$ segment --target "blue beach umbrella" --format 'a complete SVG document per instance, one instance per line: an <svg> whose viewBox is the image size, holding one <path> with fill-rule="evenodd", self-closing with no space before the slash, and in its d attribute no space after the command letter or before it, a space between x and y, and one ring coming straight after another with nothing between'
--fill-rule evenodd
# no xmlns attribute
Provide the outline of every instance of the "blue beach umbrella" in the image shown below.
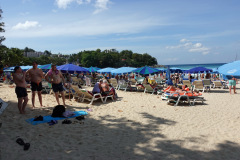
<svg viewBox="0 0 240 160"><path fill-rule="evenodd" d="M106 67L108 68L105 68L97 70L98 73L109 73L113 70L117 68Z"/></svg>
<svg viewBox="0 0 240 160"><path fill-rule="evenodd" d="M90 72L96 72L102 68L92 67L92 66L87 70Z"/></svg>
<svg viewBox="0 0 240 160"><path fill-rule="evenodd" d="M115 69L110 72L113 74L125 74L130 73L134 70L138 68L128 67L120 67L122 68Z"/></svg>
<svg viewBox="0 0 240 160"><path fill-rule="evenodd" d="M51 69L51 65L53 64L47 64L43 65L37 67L43 70L47 70Z"/></svg>
<svg viewBox="0 0 240 160"><path fill-rule="evenodd" d="M132 72L142 74L150 74L154 73L159 72L159 70L155 68L150 68L152 67L144 66L146 67L142 67L132 71Z"/></svg>
<svg viewBox="0 0 240 160"><path fill-rule="evenodd" d="M218 72L224 75L228 78L231 79L233 75L235 78L240 78L240 61L236 61L226 64L223 65L218 68Z"/></svg>
<svg viewBox="0 0 240 160"><path fill-rule="evenodd" d="M32 66L20 66L23 71L25 71L32 68Z"/></svg>
<svg viewBox="0 0 240 160"><path fill-rule="evenodd" d="M208 72L212 72L212 69L210 69L203 67L196 67L185 71L185 73L198 73L201 72L199 73Z"/></svg>
<svg viewBox="0 0 240 160"><path fill-rule="evenodd" d="M71 64L67 64L59 66L56 68L64 73L68 72L72 74L75 72L79 73L84 72L89 72L89 71L79 66Z"/></svg>
<svg viewBox="0 0 240 160"><path fill-rule="evenodd" d="M178 73L182 73L183 72L182 69L173 67L171 69L170 67L170 72Z"/></svg>

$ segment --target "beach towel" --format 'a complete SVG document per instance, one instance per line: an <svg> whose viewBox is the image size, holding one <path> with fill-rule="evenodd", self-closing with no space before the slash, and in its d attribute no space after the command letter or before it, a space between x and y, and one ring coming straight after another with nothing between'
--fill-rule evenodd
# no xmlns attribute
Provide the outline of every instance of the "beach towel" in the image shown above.
<svg viewBox="0 0 240 160"><path fill-rule="evenodd" d="M38 124L50 122L52 120L58 120L67 119L64 117L52 117L49 115L47 116L43 116L43 121L32 121L35 119L33 118L28 119L25 121L33 125L37 125ZM77 117L83 115L87 115L88 113L84 111L77 111L73 112L75 113L75 115L67 118L72 118Z"/></svg>
<svg viewBox="0 0 240 160"><path fill-rule="evenodd" d="M8 105L8 103L7 103L0 98L0 115L1 115Z"/></svg>

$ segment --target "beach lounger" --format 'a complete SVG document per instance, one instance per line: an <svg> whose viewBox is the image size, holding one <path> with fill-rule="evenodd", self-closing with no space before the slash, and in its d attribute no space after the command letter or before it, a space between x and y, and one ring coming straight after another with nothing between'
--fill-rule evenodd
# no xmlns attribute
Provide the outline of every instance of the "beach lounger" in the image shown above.
<svg viewBox="0 0 240 160"><path fill-rule="evenodd" d="M211 80L209 79L204 79L202 80L204 87L204 89L210 91L211 87Z"/></svg>
<svg viewBox="0 0 240 160"><path fill-rule="evenodd" d="M202 80L196 80L193 82L194 88L193 86L193 90L199 90L197 91L202 90L204 93L205 87L203 85L203 84Z"/></svg>
<svg viewBox="0 0 240 160"><path fill-rule="evenodd" d="M72 87L75 91L75 98L76 96L78 100L79 99L82 103L85 99L86 100L90 101L91 106L93 103L93 101L100 99L101 99L102 102L105 103L107 99L108 98L112 98L113 101L113 95L102 96L100 93L93 94L92 92L82 89L76 88L78 86L72 86Z"/></svg>
<svg viewBox="0 0 240 160"><path fill-rule="evenodd" d="M183 80L183 84L184 86L187 85L191 90L192 86L190 80Z"/></svg>
<svg viewBox="0 0 240 160"><path fill-rule="evenodd" d="M52 90L52 86L51 83L46 82L48 81L43 81L42 84L42 92L46 92L47 94L51 94Z"/></svg>
<svg viewBox="0 0 240 160"><path fill-rule="evenodd" d="M143 84L143 85L145 89L144 88L144 93L149 92L153 94L157 92L158 88L157 87L155 88L151 88L153 87L149 84Z"/></svg>
<svg viewBox="0 0 240 160"><path fill-rule="evenodd" d="M109 79L110 84L116 89L118 89L118 84L117 79L113 78Z"/></svg>
<svg viewBox="0 0 240 160"><path fill-rule="evenodd" d="M213 81L213 88L218 88L216 87L223 89L224 86L221 81Z"/></svg>
<svg viewBox="0 0 240 160"><path fill-rule="evenodd" d="M168 97L168 103L175 102L175 106L178 106L179 103L187 103L190 105L188 106L195 105L196 102L199 101L203 103L204 100L205 102L205 99L203 97L195 96L181 95L177 93L174 93L169 96Z"/></svg>

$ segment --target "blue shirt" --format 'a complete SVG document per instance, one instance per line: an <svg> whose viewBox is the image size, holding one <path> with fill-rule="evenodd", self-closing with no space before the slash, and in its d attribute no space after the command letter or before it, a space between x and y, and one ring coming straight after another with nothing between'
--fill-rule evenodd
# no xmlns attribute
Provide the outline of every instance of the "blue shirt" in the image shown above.
<svg viewBox="0 0 240 160"><path fill-rule="evenodd" d="M92 91L92 93L100 93L101 92L99 86L99 82L97 82L97 84L96 82Z"/></svg>

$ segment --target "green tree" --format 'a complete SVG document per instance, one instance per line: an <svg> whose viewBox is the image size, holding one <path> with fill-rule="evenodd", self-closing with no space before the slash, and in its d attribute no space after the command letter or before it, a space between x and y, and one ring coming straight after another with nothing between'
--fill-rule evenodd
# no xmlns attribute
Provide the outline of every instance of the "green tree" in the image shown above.
<svg viewBox="0 0 240 160"><path fill-rule="evenodd" d="M0 32L5 32L4 27L3 29L4 25L4 22L0 22ZM0 36L0 46L2 46L2 42L6 39L5 38L4 36ZM2 18L2 13L3 13L2 9L0 9L0 21Z"/></svg>

